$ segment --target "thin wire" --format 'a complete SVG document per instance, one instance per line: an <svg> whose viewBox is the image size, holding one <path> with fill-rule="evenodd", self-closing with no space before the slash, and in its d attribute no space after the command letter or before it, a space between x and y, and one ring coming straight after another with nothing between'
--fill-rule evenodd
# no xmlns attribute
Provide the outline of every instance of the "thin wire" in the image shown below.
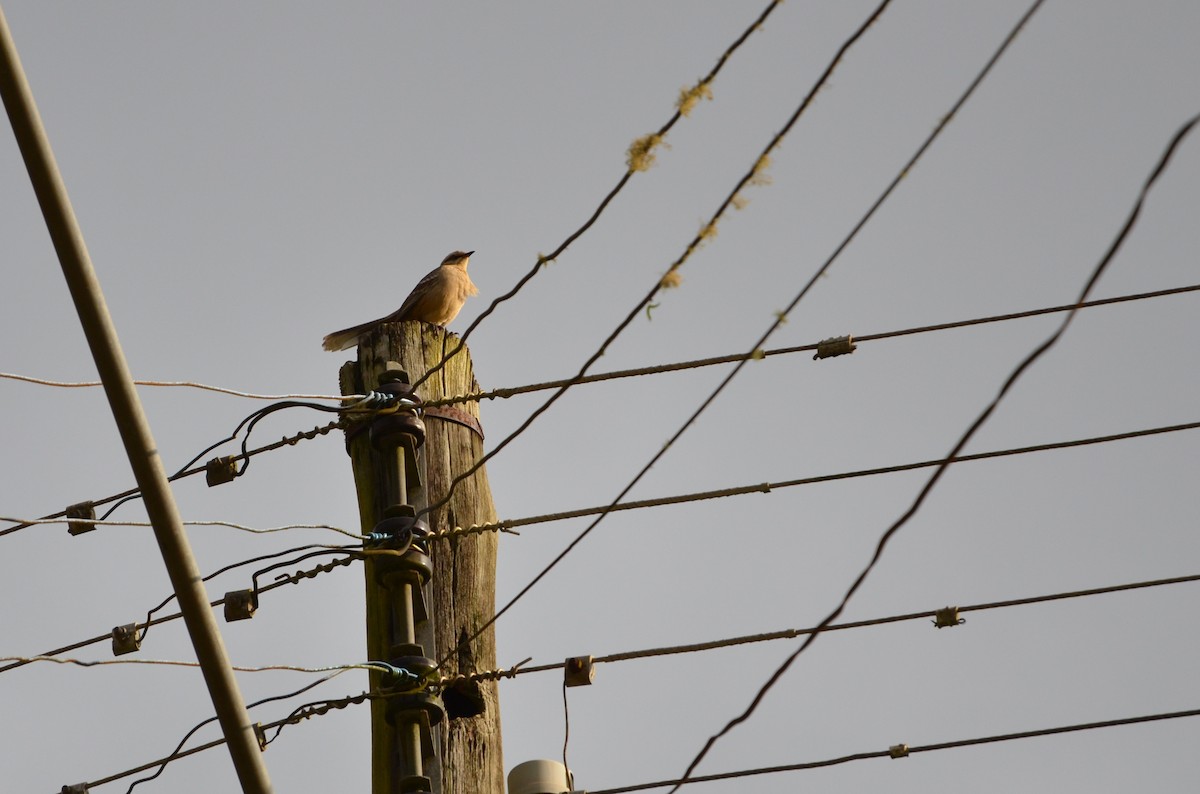
<svg viewBox="0 0 1200 794"><path fill-rule="evenodd" d="M902 754L906 755L1030 738L1035 738L1068 733L1189 717L1200 716L1200 709L1187 710L1084 723L922 745L906 747ZM590 790L588 794L621 794L671 786L675 789L684 784L706 782L759 775L828 767L861 760L893 757L892 750L883 750L862 752L826 760L752 769L645 783L605 789Z"/></svg>
<svg viewBox="0 0 1200 794"><path fill-rule="evenodd" d="M765 494L785 488L908 471L954 463L961 463L1092 445L1196 429L1200 428L1200 421L1129 431L1112 434L961 455L953 458L940 458L908 463L805 477L788 480L753 484L583 508L444 530L433 533L430 538L439 539L572 519L599 514L687 503L757 493Z"/></svg>
<svg viewBox="0 0 1200 794"><path fill-rule="evenodd" d="M621 652L593 658L594 663L611 663L729 648L749 644L795 638L816 633L870 627L914 620L935 618L940 610L935 609L840 623L833 623L823 628L815 627L783 630L702 642ZM994 601L955 607L959 614L1001 609L1143 589L1187 583L1200 582L1200 574L1119 584L1087 589ZM488 680L563 669L565 661L541 665L528 666L495 676L484 673L477 675ZM472 674L462 676L471 680Z"/></svg>
<svg viewBox="0 0 1200 794"><path fill-rule="evenodd" d="M248 565L311 549L328 549L329 547L319 544L310 544L303 546L258 556L227 565L203 577L201 582L207 582L231 570ZM153 618L154 613L164 608L174 600L176 596L173 592L160 603L148 611L145 622L142 624L140 640L144 640L148 633L149 627L158 623ZM357 544L353 546L336 547L340 550L353 549L362 544ZM260 591L255 587L255 599ZM0 668L2 673L6 668ZM139 627L135 626L135 632Z"/></svg>
<svg viewBox="0 0 1200 794"><path fill-rule="evenodd" d="M914 154L841 243L752 347L752 351L760 348L824 274L919 160L990 71L1024 24L1043 0L1036 1L951 108L941 119ZM696 420L740 371L746 362L739 362L710 395L616 497L611 504L618 504L675 442ZM472 641L522 598L585 538L607 516L607 512L600 514L503 607L478 629L467 641ZM841 48L817 84L781 131L764 151L763 156L772 151L794 123L846 51L882 13L889 3L885 0ZM562 394L561 389L515 432L520 433L537 415ZM740 184L726 201L718 215L738 192ZM746 183L753 174L753 170L741 183ZM659 286L649 294L651 299Z"/></svg>
<svg viewBox="0 0 1200 794"><path fill-rule="evenodd" d="M568 779L568 783L573 789L573 783L568 760L568 748L570 733L568 699L568 689L565 677L562 683L562 692L564 723L564 736L562 753L564 772Z"/></svg>
<svg viewBox="0 0 1200 794"><path fill-rule="evenodd" d="M498 297L473 321L459 338L456 346L412 385L414 391L436 373L444 368L449 360L460 352L475 329L504 302L512 298L549 263L558 259L572 243L589 230L608 206L638 170L645 170L631 161L626 171L587 220L548 255L539 255L533 267L506 293ZM755 31L762 29L767 19L783 0L772 0L760 14L723 53L708 74L697 83L692 92L704 90L712 83L727 61ZM660 142L684 114L682 106L677 109L658 131L649 136Z"/></svg>
<svg viewBox="0 0 1200 794"><path fill-rule="evenodd" d="M747 173L742 177L684 251L667 270L667 275L661 278L584 364L576 377L582 377L616 339L653 299L662 287L663 281L686 261L701 243L742 189L756 178L765 159L783 140L828 80L844 55L879 17L892 0L884 0L841 46L785 124L770 140ZM473 475L529 426L568 390L568 386L563 386L533 412L522 424L491 451L450 482L446 496L437 502L423 509L419 514L427 514L445 505L457 484ZM545 576L602 520L603 515L579 535L532 580L505 605L439 662L439 666L457 652L459 648L473 641L492 625ZM618 496L614 502L619 502L640 479L647 467Z"/></svg>
<svg viewBox="0 0 1200 794"><path fill-rule="evenodd" d="M257 589L257 595L285 586L330 570L329 563L308 571L292 575ZM113 634L108 633L45 652L39 656L51 657L110 640ZM227 566L207 576L205 581L231 569L263 560L292 553L298 549L289 549L282 552L246 560ZM145 624L135 625L135 631L140 631L143 640L150 626L177 620L183 616L179 612L161 617L148 619ZM30 663L25 661L18 661L0 667L0 674ZM357 552L357 556L391 554L389 550L365 550ZM150 614L166 606L174 598L173 594L158 606L151 610ZM210 606L214 608L223 605L227 599L223 597L210 602ZM315 546L307 546L300 549L311 548Z"/></svg>
<svg viewBox="0 0 1200 794"><path fill-rule="evenodd" d="M500 398L505 399L518 395L567 386L581 385L617 379L666 373L817 350L821 343L811 343L803 345L717 356L701 359L586 375L580 378L568 378L514 387L505 387L432 400L422 404L426 407L433 407ZM853 336L853 342L859 343L1026 318L1071 310L1075 304L1057 306L971 319L920 326L886 332ZM1200 291L1200 284L1093 300L1079 305L1081 309Z"/></svg>
<svg viewBox="0 0 1200 794"><path fill-rule="evenodd" d="M953 460L988 419L1009 391L1027 369L1055 344L1068 328L1076 312L1071 310L1065 317L1056 331L1026 356L1011 373L996 395L961 436L947 456L947 461L935 469L910 506L882 535L870 560L853 582L837 606L820 624L817 632L812 634L783 662L758 691L746 709L710 738L687 768L681 780L686 781L714 744L735 727L749 718L767 693L797 659L815 640L826 626L838 618L850 600L878 563L888 542L915 514ZM1188 120L1173 137L1140 191L1134 205L1121 229L1093 270L1077 299L1077 304L1085 301L1135 224L1148 193L1166 167L1177 147L1200 120L1199 114ZM1005 42L1011 41L1043 0L1037 0ZM671 790L678 790L680 783Z"/></svg>
<svg viewBox="0 0 1200 794"><path fill-rule="evenodd" d="M340 402L364 396L360 395L292 394L261 394L243 391L191 381L171 381L135 380L133 385L153 387L185 387L245 398L261 400L332 400ZM12 373L0 372L0 379L7 379L48 386L64 388L79 388L98 387L103 385L101 381L59 381Z"/></svg>
<svg viewBox="0 0 1200 794"><path fill-rule="evenodd" d="M303 440L310 440L319 436L323 436L343 425L340 419L325 425L284 437L279 441L251 450L240 455L229 456L234 463L287 446L293 446ZM130 499L140 496L140 489L133 488L101 499L93 500L89 503L97 507L116 501L121 504ZM207 472L205 465L180 471L168 478L170 482ZM21 524L0 530L0 537L28 528L29 524ZM41 521L68 516L64 510L41 517ZM112 512L111 508L100 520L105 518Z"/></svg>
<svg viewBox="0 0 1200 794"><path fill-rule="evenodd" d="M564 379L515 387L505 387L428 401L425 407L434 407L487 399L503 398L550 389L566 384L578 385L634 376L656 374L736 362L745 358L746 354L739 353L696 360L590 375L578 380ZM256 400L328 400L341 402L350 399L362 399L367 395L334 395L301 393L261 394L189 381L164 381L138 380L134 385L160 387L187 387ZM969 320L923 326L878 334L855 335L855 341L862 342L920 333L958 328L972 325L1005 321L1071 310L1070 304ZM1079 308L1087 308L1128 301L1134 301L1200 290L1200 285L1190 286L1089 301ZM0 372L0 379L9 379L41 385L66 388L98 387L103 384L99 381L59 381L12 373ZM761 357L816 350L819 344L814 344L761 351Z"/></svg>
<svg viewBox="0 0 1200 794"><path fill-rule="evenodd" d="M814 628L755 635L714 642L619 653L595 658L595 663L614 662L670 654L704 650L769 640L795 637L801 634L828 631L932 617L936 614L935 610L850 623L829 625L822 629ZM957 607L959 612L980 611L1166 585L1200 581L1200 574L1022 598ZM182 744L211 718L192 729L170 756L89 784L94 787L223 744L223 738L181 753ZM335 701L317 701L295 709L289 717L264 725L264 731L276 728L276 739L282 727L319 714L297 715L306 709L325 704L343 702L346 706L372 697L365 693ZM565 663L528 667L523 662L488 677L488 681L514 677L520 674L563 669ZM339 671L290 694L272 697L250 704L249 709L274 700L286 699L302 693L345 671ZM643 789L629 788L601 790L592 794L611 794L670 785L677 781L664 781L656 784L644 784ZM909 753L946 748L944 744L910 748ZM456 676L444 679L440 683L445 685L461 678L473 678L489 675L485 673L472 676ZM690 782L700 782L718 778L696 776ZM807 767L792 765L782 771ZM1133 721L1148 721L1153 718L1132 718ZM964 740L973 743L983 743L983 740ZM1179 712L1180 716L1190 715L1194 712ZM1053 732L1066 732L1061 729L1049 729ZM1110 723L1096 723L1097 728ZM889 755L886 750L878 755Z"/></svg>
<svg viewBox="0 0 1200 794"><path fill-rule="evenodd" d="M332 531L359 540L365 539L366 535L327 524L293 524L264 528L257 528L233 522L220 520L188 520L180 522L186 526L205 526L226 527L253 534L270 534L288 531L316 529ZM79 522L98 527L153 527L152 523L147 521L124 521L88 520L64 517L45 519L31 519L0 516L0 522L20 523L27 526L52 525Z"/></svg>
<svg viewBox="0 0 1200 794"><path fill-rule="evenodd" d="M199 662L180 660L142 659L119 659L85 660L55 656L38 656L32 657L10 656L0 656L0 661L26 664L44 662L87 668L101 666L138 665L181 667L195 668L200 667ZM386 673L393 673L395 668L389 664L378 662L365 662L318 667L307 667L281 664L262 666L232 666L233 671L249 673L285 671L307 673L318 673L334 671L363 670Z"/></svg>
<svg viewBox="0 0 1200 794"><path fill-rule="evenodd" d="M184 746L192 736L206 725L215 721L218 717L214 716L202 721L189 730L180 741L170 755L158 763L158 769L151 775L132 782L127 789L126 794L131 794L136 785L156 779L163 773L170 762L178 757ZM271 702L289 699L304 693L342 674L346 670L340 670L287 694L268 697L247 705L247 710ZM92 783L91 786L97 786L99 783ZM131 772L127 774L134 774L137 772Z"/></svg>

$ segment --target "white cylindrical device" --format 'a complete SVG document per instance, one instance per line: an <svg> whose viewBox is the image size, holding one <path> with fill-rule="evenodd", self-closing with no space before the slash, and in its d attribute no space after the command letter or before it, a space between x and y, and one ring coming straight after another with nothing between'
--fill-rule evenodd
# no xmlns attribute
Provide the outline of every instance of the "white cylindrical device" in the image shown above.
<svg viewBox="0 0 1200 794"><path fill-rule="evenodd" d="M531 760L520 764L511 769L507 778L508 794L564 794L572 789L567 768L561 763L551 760Z"/></svg>

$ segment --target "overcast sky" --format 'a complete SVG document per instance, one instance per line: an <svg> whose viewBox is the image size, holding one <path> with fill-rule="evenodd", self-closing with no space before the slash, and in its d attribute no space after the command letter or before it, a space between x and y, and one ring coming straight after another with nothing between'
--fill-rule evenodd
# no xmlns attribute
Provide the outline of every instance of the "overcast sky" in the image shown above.
<svg viewBox="0 0 1200 794"><path fill-rule="evenodd" d="M320 350L323 334L393 311L418 279L452 249L476 249L470 272L480 291L451 327L459 331L585 221L624 172L628 144L666 122L681 88L695 83L762 10L766 1L535 3L82 3L6 0L6 13L132 370L138 379L191 380L262 393L335 393L342 355ZM1071 303L1113 239L1170 138L1200 107L1200 4L1049 0L909 175L766 345L781 347ZM965 614L966 624L938 631L926 619L835 632L817 639L747 721L715 746L704 774L1196 708L1198 582ZM847 235L1024 14L1028 3L896 0L849 54L770 160L770 183L749 188L649 316L638 317L595 367L599 371L746 352ZM497 624L499 664L541 663L816 625L830 611L931 474L925 469L611 515ZM887 550L843 617L856 620L1200 573L1196 430L954 465ZM490 389L572 375L683 251L877 2L788 2L728 61L705 101L671 131L653 169L635 176L587 233L477 329L469 341L479 382ZM804 352L751 363L633 491L633 500L902 464L943 457L1016 366L1062 319L1053 315L861 343L855 354L817 362ZM1196 422L1200 395L1195 292L1088 309L1022 379L967 448L974 453ZM41 663L0 674L0 788L31 793L99 779L164 755L212 709L198 670L158 667L78 668ZM1194 717L693 786L699 792L1193 790L1200 721ZM592 790L678 777L708 737L737 715L798 641L783 641L599 666L594 686L570 690L570 759L579 787ZM725 366L575 387L487 467L502 519L603 504L620 491L729 371ZM150 530L112 527L74 538L55 525L0 537L3 656L36 655L140 619L171 591ZM133 480L102 393L0 380L5 461L0 516L39 516L131 487ZM74 382L97 376L15 143L0 130L1 371ZM185 520L358 525L352 477L341 438L332 434L257 458L244 479L210 490L196 477L174 487ZM255 620L220 626L235 664L337 665L364 660L361 568L352 567L265 595ZM1200 283L1200 137L1184 141L1094 295L1105 298ZM369 791L369 709L355 706L285 729L264 757L277 791ZM265 403L185 389L141 389L165 465L177 468ZM563 754L562 678L550 671L500 683L505 765ZM566 520L501 537L498 602L508 601L587 524ZM203 571L330 536L312 530L252 537L228 528L189 531ZM226 792L237 786L227 751L218 748L178 762L137 791ZM545 394L482 404L489 450L527 417ZM247 702L297 689L315 676L289 672L239 674ZM152 629L140 658L193 659L182 623ZM251 440L264 444L328 420L294 410L264 421ZM312 699L361 693L367 675L351 671L303 696ZM250 586L248 568L212 581L211 596ZM285 716L301 699L255 710L264 723ZM73 652L79 659L111 659L104 642ZM135 502L112 518L145 518Z"/></svg>

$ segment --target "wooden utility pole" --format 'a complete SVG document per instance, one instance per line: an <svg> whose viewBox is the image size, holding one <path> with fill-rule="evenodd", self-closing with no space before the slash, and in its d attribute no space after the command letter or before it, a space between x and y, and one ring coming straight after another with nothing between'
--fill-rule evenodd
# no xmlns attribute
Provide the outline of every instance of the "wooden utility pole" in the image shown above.
<svg viewBox="0 0 1200 794"><path fill-rule="evenodd" d="M389 662L423 656L438 662L449 656L435 675L442 676L496 669L495 638L490 628L463 650L457 646L495 613L496 534L484 533L427 541L430 576L422 588L417 581L412 600L419 618L407 627L398 615L395 574L382 573L392 557L370 556L365 563L367 638L369 659ZM496 521L485 468L458 484L445 505L424 515L424 509L445 499L452 481L479 461L483 446L476 402L423 411L425 443L390 452L371 442L370 420L347 429L347 447L352 461L363 531L368 534L388 516L412 514L396 504L406 500L433 531ZM495 681L462 685L441 693L446 715L443 720L426 708L433 747L426 746L423 775L431 779L435 794L504 794L499 707ZM457 338L438 327L414 321L384 325L358 347L358 360L343 365L340 376L342 394L362 394L379 389L404 372L414 384L459 344ZM404 733L413 727L394 707L398 697L372 700L372 794L400 794L405 785L405 758L418 751L396 750L414 741ZM424 402L477 391L469 351L465 347L416 391ZM371 691L387 691L388 683L383 673L371 673ZM398 479L396 471L400 460L408 461ZM427 610L428 622L420 622L422 607Z"/></svg>

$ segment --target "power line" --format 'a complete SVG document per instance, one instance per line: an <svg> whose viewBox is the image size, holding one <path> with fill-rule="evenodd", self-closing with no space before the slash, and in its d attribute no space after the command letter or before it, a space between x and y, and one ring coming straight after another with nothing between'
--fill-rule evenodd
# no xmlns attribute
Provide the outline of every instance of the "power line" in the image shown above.
<svg viewBox="0 0 1200 794"><path fill-rule="evenodd" d="M751 351L760 349L796 306L808 293L917 163L986 76L1014 38L1024 23L1043 0L1037 0L985 65L904 166L837 247L752 347ZM746 362L738 363L717 387L616 497L610 505L616 505L690 427L740 371ZM600 514L522 589L468 638L468 642L477 637L525 595L582 541L608 515L607 511ZM785 126L764 151L762 158L775 148L848 49L882 13L889 3L885 0L842 46L816 85ZM520 432L561 394L561 389L515 432ZM754 173L754 169L726 200L718 216ZM645 301L649 302L660 288L657 284ZM686 253L668 272L668 275L686 257ZM598 357L594 356L585 366L585 370Z"/></svg>
<svg viewBox="0 0 1200 794"><path fill-rule="evenodd" d="M507 520L464 528L458 527L432 536L444 538L490 531L504 531L513 528L576 518L603 513L672 505L756 493L765 493L784 488L906 471L943 465L949 462L959 463L1091 445L1195 429L1200 429L1200 421L1105 435L961 455L953 459L941 458L888 466L842 472L641 500ZM319 544L310 544L240 561L223 567L202 578L206 581L238 567L316 548L331 549ZM105 634L46 652L41 656L55 656L112 639L110 634ZM148 627L179 618L178 613L152 620L153 613L166 606L173 599L169 597L148 613L146 621L134 627L144 634ZM264 586L256 591L263 593L293 581L286 581ZM17 663L0 667L0 673L23 665ZM526 667L520 672L533 672L551 667ZM211 602L214 608L225 603L224 598ZM341 546L332 550L353 550L354 546ZM355 559L374 551L357 551ZM297 528L308 528L312 525L293 525ZM801 636L803 631L787 636ZM285 565L296 564L297 559Z"/></svg>
<svg viewBox="0 0 1200 794"><path fill-rule="evenodd" d="M573 386L624 378L673 372L802 352L818 351L822 343L811 343L803 345L740 353L587 375L513 387L507 387L427 401L422 406L431 407L498 398L505 399L513 396L567 386ZM852 336L852 342L858 343L1006 321L1068 311L1075 307L1074 303L1005 314L919 326L885 332ZM1082 309L1200 291L1200 284L1093 300L1077 306Z"/></svg>
<svg viewBox="0 0 1200 794"><path fill-rule="evenodd" d="M679 371L795 353L817 351L821 342L757 351L750 354L740 353L586 375L577 379L568 378L512 387L503 387L422 402L422 407L436 407L483 400L500 399L547 390L565 385L582 385L609 380ZM858 343L1014 320L1072 310L1074 303L1056 306L913 327L885 332L852 336L853 342ZM364 395L278 394L261 394L189 381L135 381L135 385L192 388L251 399L272 400L342 400L358 398ZM1181 294L1200 290L1198 284L1091 300L1078 306L1083 309ZM18 374L0 372L0 379L9 379L47 386L71 388L101 386L99 381L56 381Z"/></svg>
<svg viewBox="0 0 1200 794"><path fill-rule="evenodd" d="M294 584L304 579L311 578L319 572L330 570L328 563L310 571L303 571L282 577L272 583L257 588L255 594L259 595L289 584ZM40 657L53 657L114 639L111 632L44 652ZM140 631L143 638L149 627L173 621L183 617L178 612L156 618L149 618L153 613L164 607L173 599L173 595L151 610L145 622L132 626L135 632ZM254 558L226 566L205 577L201 581L206 581L233 568L276 557L294 553L313 546L308 546ZM27 665L29 661L14 661L0 667L0 674ZM223 597L209 602L209 606L213 608L224 605L227 599ZM356 557L388 550L362 550L355 552Z"/></svg>
<svg viewBox="0 0 1200 794"><path fill-rule="evenodd" d="M826 626L838 618L850 600L877 564L888 542L915 514L953 460L991 415L1012 387L1029 367L1057 342L1067 329L1076 313L1073 309L1065 317L1056 331L1026 356L1011 373L997 394L960 437L947 457L947 461L935 469L910 506L882 535L870 560L854 580L840 602L818 627L777 669L760 688L745 710L731 720L717 733L710 737L687 768L681 780L685 782L718 740L750 717L767 693L797 659L815 640ZM1077 299L1077 304L1085 301L1137 221L1146 196L1166 167L1177 147L1200 120L1199 114L1186 122L1173 137L1140 191L1133 207L1117 235L1093 270ZM1036 0L1006 40L1004 47L1011 41L1041 4L1043 0ZM682 782L675 785L672 792L679 788Z"/></svg>
<svg viewBox="0 0 1200 794"><path fill-rule="evenodd" d="M442 369L451 358L459 353L474 330L502 303L512 298L549 263L555 261L576 240L591 228L611 202L637 172L648 168L653 159L645 149L636 157L634 147L648 143L658 144L688 111L696 98L708 95L709 87L729 59L755 31L759 30L782 0L771 0L760 14L722 54L708 74L691 89L681 93L675 112L657 131L636 141L630 148L628 167L626 171L585 222L565 239L548 255L539 254L533 267L507 292L498 297L473 321L459 338L458 342L434 367L430 369L413 384L414 391L430 377Z"/></svg>
<svg viewBox="0 0 1200 794"><path fill-rule="evenodd" d="M785 124L769 141L746 174L740 179L699 232L688 244L682 254L672 263L667 272L604 341L599 348L583 365L576 377L582 377L616 339L653 299L663 287L711 232L715 225L742 190L760 175L762 166L771 152L778 146L812 102L817 93L825 84L844 55L879 17L892 0L884 0L840 47L817 80ZM530 414L524 422L495 448L450 482L447 495L438 502L425 508L422 512L427 514L447 503L454 488L458 483L471 476L523 432L567 391L568 385L556 390L552 396ZM511 600L452 650L449 655L457 653L458 649L472 642L505 613L571 551L602 519L602 515L578 536ZM637 482L649 467L648 465L613 501L619 502Z"/></svg>
<svg viewBox="0 0 1200 794"><path fill-rule="evenodd" d="M239 454L227 456L226 461L232 465L247 461L255 456L287 446L293 446L303 440L310 440L319 436L323 436L343 425L340 419L325 425L284 437L279 441L253 449L245 450ZM90 504L95 507L117 502L104 516L108 515L120 504L141 494L141 490L135 487L100 499L90 500ZM166 479L171 482L208 472L207 466L198 466L190 468L186 467ZM0 537L28 528L32 524L25 523L0 530ZM39 521L68 517L68 510L63 510L40 517ZM232 439L227 438L210 448L206 452ZM193 462L206 454L202 452ZM238 476L245 471L244 467Z"/></svg>
<svg viewBox="0 0 1200 794"><path fill-rule="evenodd" d="M502 531L514 528L607 513L687 503L757 493L767 493L784 488L908 471L937 466L1106 443L1200 428L1199 422L1194 422L1149 428L1112 434L961 455L951 458L940 458L894 465L804 477L774 482L765 482L704 491L582 508L515 519L508 519L487 524L455 528L433 533L431 538L443 538L494 531Z"/></svg>
<svg viewBox="0 0 1200 794"><path fill-rule="evenodd" d="M936 619L942 610L934 609L840 623L833 623L823 628L815 627L783 630L702 642L621 652L592 658L594 663L609 663L721 649L762 642L796 638L822 632L861 628L922 619ZM1101 587L972 604L948 608L956 614L994 610L1022 606L1200 581L1200 574L1134 582ZM518 675L564 669L565 661L541 665L521 666L510 671L488 672L475 675L488 680L514 677ZM476 676L468 675L444 678L443 685L459 678L471 679Z"/></svg>
<svg viewBox="0 0 1200 794"><path fill-rule="evenodd" d="M823 628L793 629L708 642L616 653L594 658L595 663L608 663L658 656L709 650L778 639L788 639L811 633L855 628L934 617L939 610L926 611L830 625ZM981 611L1191 582L1200 581L1200 574L1144 581L1080 590L982 603L956 607L959 613ZM210 749L224 743L223 738L185 751L181 748L195 732L215 718L211 718L190 729L171 755L88 784L93 787L160 766L157 776L170 761ZM485 678L492 680L530 673L562 669L564 662L545 665L524 667L520 664L510 669L464 676L447 677L438 682L441 687L458 680ZM264 725L263 732L273 729L279 730L287 724L294 724L318 713L302 715L303 710L327 704L340 703L342 707L371 698L367 692L357 696L333 700L319 701L299 707L286 718ZM249 704L248 708L296 696L346 671L341 670L291 693L268 698ZM666 781L654 784L643 784L648 788L670 785L676 781ZM786 768L769 768L775 771L788 771L801 768L793 765ZM627 788L606 790L613 793L636 790ZM929 745L921 749L946 749L941 745ZM702 777L691 778L692 782L701 782L710 778ZM909 748L909 753L917 752L919 748ZM1147 721L1147 718L1132 718L1136 721ZM966 742L982 743L980 739Z"/></svg>
<svg viewBox="0 0 1200 794"><path fill-rule="evenodd" d="M276 401L283 400L332 400L340 402L359 395L288 394L262 394L243 391L191 381L133 380L134 386L155 387L184 387L251 399ZM81 388L98 387L103 385L101 381L63 381L41 378L14 373L0 372L0 379L15 380L32 384L63 388Z"/></svg>
<svg viewBox="0 0 1200 794"><path fill-rule="evenodd" d="M679 778L605 789L590 790L590 794L619 794L673 786L672 791L685 784L705 782L833 766L861 760L884 758L903 758L915 754L1030 738L1036 738L1075 732L1191 717L1200 716L1200 709L1193 709L1039 729L914 746L901 744L885 750L862 752L825 760Z"/></svg>

